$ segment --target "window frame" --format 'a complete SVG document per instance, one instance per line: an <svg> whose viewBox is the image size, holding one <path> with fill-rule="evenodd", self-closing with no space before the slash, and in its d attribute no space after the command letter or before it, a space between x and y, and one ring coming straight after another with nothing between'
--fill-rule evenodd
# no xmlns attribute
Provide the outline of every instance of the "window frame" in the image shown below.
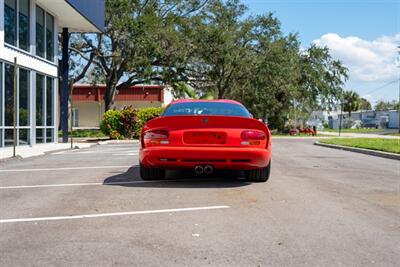
<svg viewBox="0 0 400 267"><path fill-rule="evenodd" d="M13 0L15 4L15 9L14 13L15 19L14 39L15 37L14 43L10 43L6 41L6 38L4 38L4 44L7 45L14 47L21 50L25 52L31 53L31 44L32 44L30 36L32 28L31 21L30 22L32 13L31 10L31 1L33 0L26 0L28 3L27 17L28 27L27 41L28 41L26 49L20 47L20 27L19 29L20 23L20 18L19 20L20 12L20 0ZM3 21L4 25L4 31L5 29L5 13L4 15ZM5 10L6 2L4 1L3 9ZM5 30L4 33L5 35Z"/></svg>
<svg viewBox="0 0 400 267"><path fill-rule="evenodd" d="M56 78L39 72L35 72L36 80L38 75L43 76L42 101L42 109L43 125L38 126L35 119L35 123L34 129L35 133L34 138L36 143L37 138L36 133L38 129L42 130L43 138L43 142L37 144L55 143L57 136L55 132L56 126L55 127L56 121L56 100L55 95L56 97L56 91L55 84ZM51 79L52 89L52 97L51 95L52 103L51 107L52 109L52 125L47 125L47 79ZM47 142L47 130L51 130L53 134L53 141ZM36 119L36 107L37 103L36 101L37 87L35 87L36 91L35 92L35 117Z"/></svg>
<svg viewBox="0 0 400 267"><path fill-rule="evenodd" d="M17 133L17 146L23 146L36 144L36 129L42 129L44 136L43 144L50 143L57 143L57 137L56 127L57 119L57 109L58 105L57 100L57 78L37 71L32 69L27 68L17 65L17 106L18 108L20 103L19 86L20 86L19 75L20 69L25 69L28 73L27 77L28 79L27 87L28 85L28 101L27 105L29 110L28 125L24 126L19 126L19 113L17 110L17 123L16 127ZM36 89L37 91L36 82L36 75L40 75L43 76L43 101L46 101L47 85L46 79L51 78L52 90L52 105L51 105L53 114L52 121L52 125L47 126L46 123L42 126L36 126ZM6 65L13 66L11 62L0 60L0 139L0 149L5 148L5 135L6 131L13 131L13 125L5 126L5 111L3 107L5 107L5 69ZM22 144L22 140L20 140L20 130L27 130L28 144ZM48 141L47 131L51 131L52 140ZM44 107L42 108L46 109L46 103L43 102ZM44 113L43 116L47 116L47 113ZM46 112L46 110L42 111Z"/></svg>
<svg viewBox="0 0 400 267"><path fill-rule="evenodd" d="M57 44L55 41L55 37L57 33L56 28L56 17L44 7L37 3L35 3L35 25L36 25L37 18L36 14L38 13L36 12L37 8L39 8L44 11L43 12L43 40L44 44L43 51L43 56L38 55L37 50L36 41L36 37L37 27L35 26L35 51L35 56L39 57L41 59L54 64L56 59L56 55L57 53L55 51ZM47 56L47 16L50 16L52 19L52 35L51 42L53 47L52 50L52 56L50 61Z"/></svg>
<svg viewBox="0 0 400 267"><path fill-rule="evenodd" d="M17 47L22 50L27 52L31 52L31 39L30 37L32 28L31 21L31 0L26 0L27 2L27 9L28 7L27 14L28 31L27 34L27 49L21 48L20 45L20 21L19 17L20 13L20 0L16 0L17 4L17 30L16 28L17 34Z"/></svg>

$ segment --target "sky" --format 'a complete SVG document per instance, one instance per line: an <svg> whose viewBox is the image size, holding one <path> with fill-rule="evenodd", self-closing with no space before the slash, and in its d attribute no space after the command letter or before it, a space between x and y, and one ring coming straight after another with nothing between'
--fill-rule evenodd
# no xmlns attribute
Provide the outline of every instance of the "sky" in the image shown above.
<svg viewBox="0 0 400 267"><path fill-rule="evenodd" d="M399 99L400 62L398 53L400 44L400 0L241 0L249 9L249 14L256 15L272 11L281 22L282 30L286 33L298 33L303 48L313 44L321 46L327 46L330 50L333 57L340 60L349 70L349 79L344 86L344 90L354 90L373 104L380 100L388 101Z"/></svg>

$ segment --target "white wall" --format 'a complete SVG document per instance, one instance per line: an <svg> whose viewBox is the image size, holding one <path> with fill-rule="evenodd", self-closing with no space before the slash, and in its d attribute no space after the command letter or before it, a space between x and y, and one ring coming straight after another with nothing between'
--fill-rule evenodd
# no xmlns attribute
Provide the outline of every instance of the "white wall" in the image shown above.
<svg viewBox="0 0 400 267"><path fill-rule="evenodd" d="M163 89L164 96L163 94L164 101L163 102L163 106L165 106L172 102L174 99L172 91L172 88L167 86Z"/></svg>

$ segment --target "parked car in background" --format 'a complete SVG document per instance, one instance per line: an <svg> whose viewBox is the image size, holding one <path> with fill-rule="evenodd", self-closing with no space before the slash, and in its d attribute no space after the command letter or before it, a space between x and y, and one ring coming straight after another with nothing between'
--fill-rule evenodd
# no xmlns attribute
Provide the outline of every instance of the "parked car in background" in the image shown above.
<svg viewBox="0 0 400 267"><path fill-rule="evenodd" d="M254 118L243 105L238 102L230 100L178 100L168 105L161 116L146 123L142 129L140 138L141 146L139 154L140 166L140 174L143 180L164 179L166 169L192 169L198 174L210 174L216 169L244 170L246 181L259 182L266 182L270 175L271 165L270 161L271 153L271 137L269 129L265 124Z"/></svg>
<svg viewBox="0 0 400 267"><path fill-rule="evenodd" d="M365 128L374 128L378 129L379 127L379 123L377 119L373 118L366 118L362 120L362 127Z"/></svg>

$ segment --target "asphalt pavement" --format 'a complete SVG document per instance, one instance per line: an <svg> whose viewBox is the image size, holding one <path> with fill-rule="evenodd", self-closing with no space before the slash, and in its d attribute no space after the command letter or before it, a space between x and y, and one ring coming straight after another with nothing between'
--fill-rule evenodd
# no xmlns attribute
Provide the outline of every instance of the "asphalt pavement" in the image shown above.
<svg viewBox="0 0 400 267"><path fill-rule="evenodd" d="M22 160L9 160L0 162L0 266L400 266L400 161L311 145L315 139L274 139L271 179L265 183L245 183L240 172L219 172L209 177L195 175L191 172L169 172L165 181L141 181L138 171L138 146L133 144L95 146L91 148L60 152Z"/></svg>

